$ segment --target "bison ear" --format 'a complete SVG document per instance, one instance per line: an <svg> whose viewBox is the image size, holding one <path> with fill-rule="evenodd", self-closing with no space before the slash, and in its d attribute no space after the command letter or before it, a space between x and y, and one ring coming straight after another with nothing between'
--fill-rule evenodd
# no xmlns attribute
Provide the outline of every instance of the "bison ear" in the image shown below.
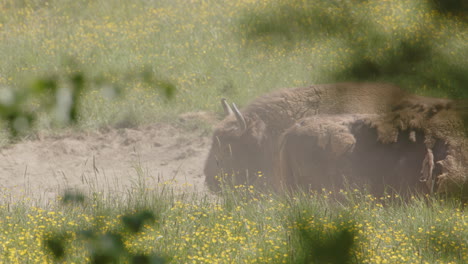
<svg viewBox="0 0 468 264"><path fill-rule="evenodd" d="M254 123L253 124L251 132L250 130L249 130L254 139L257 144L261 145L265 139L265 137L267 133L267 127L263 120L256 118Z"/></svg>

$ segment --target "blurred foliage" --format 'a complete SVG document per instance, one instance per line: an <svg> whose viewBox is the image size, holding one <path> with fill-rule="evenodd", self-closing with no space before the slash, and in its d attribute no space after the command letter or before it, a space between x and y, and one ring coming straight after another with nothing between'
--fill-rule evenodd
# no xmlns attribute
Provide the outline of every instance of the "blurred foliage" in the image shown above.
<svg viewBox="0 0 468 264"><path fill-rule="evenodd" d="M163 93L167 99L173 99L176 91L176 88L174 84L168 80L157 78L155 73L150 70L146 69L142 71L142 73L143 81L148 84L151 85L156 85Z"/></svg>
<svg viewBox="0 0 468 264"><path fill-rule="evenodd" d="M31 82L24 87L16 89L9 87L4 87L0 88L0 119L4 121L11 137L16 138L30 132L34 127L34 123L41 113L51 113L55 118L54 122L58 125L62 126L67 125L76 125L80 119L80 115L81 99L85 92L94 89L102 89L104 94L111 99L115 99L121 95L121 87L102 76L89 77L91 75L82 70L76 63L71 60L63 67L63 71L45 74L41 77L33 78ZM126 79L143 79L151 88L151 86L162 91L164 98L169 99L173 99L176 91L176 86L171 82L161 78L152 70L145 69L127 73Z"/></svg>
<svg viewBox="0 0 468 264"><path fill-rule="evenodd" d="M92 228L79 230L65 230L66 232L55 230L54 234L44 239L45 250L51 254L52 258L56 261L60 261L66 258L68 248L71 248L70 243L75 243L78 241L84 245L89 254L90 263L96 264L117 263L125 262L135 264L165 264L167 259L158 255L130 252L125 245L124 241L129 237L137 235L142 232L144 225L148 224L152 225L156 224L158 220L151 210L139 209L132 213L124 214L121 218L121 223L120 227L114 230L103 231L98 224ZM73 202L75 206L78 205L84 205L86 201L84 195L79 192L73 191L66 191L62 198L63 205L69 205ZM77 238L72 239L73 233L77 234Z"/></svg>
<svg viewBox="0 0 468 264"><path fill-rule="evenodd" d="M268 8L250 10L241 21L240 26L249 40L270 40L273 45L283 44L287 47L294 47L294 43L306 42L317 42L324 38L336 42L345 43L347 47L348 61L344 67L331 69L332 82L337 81L384 81L394 83L406 88L416 89L420 88L434 90L433 94L440 95L456 99L468 98L468 90L465 86L468 82L468 65L466 61L468 50L466 35L466 14L467 2L462 0L443 1L439 0L399 1L369 0L365 1L335 0L327 1L277 1ZM453 27L459 34L448 36L443 32L446 27ZM461 54L454 60L453 54ZM458 38L455 42L453 38Z"/></svg>
<svg viewBox="0 0 468 264"><path fill-rule="evenodd" d="M457 16L462 19L466 20L468 17L468 1L464 0L432 0L431 2L430 0L431 7L436 10L442 14L449 15L453 15Z"/></svg>
<svg viewBox="0 0 468 264"><path fill-rule="evenodd" d="M71 204L81 204L85 202L85 196L80 192L72 190L69 190L65 192L62 198L62 203L66 205Z"/></svg>
<svg viewBox="0 0 468 264"><path fill-rule="evenodd" d="M355 263L357 259L353 252L357 251L357 243L358 237L355 218L341 208L335 208L335 210L325 217L316 211L304 210L303 206L294 201L291 213L291 226L293 226L291 256L293 256L291 263L303 264L316 263L338 264Z"/></svg>
<svg viewBox="0 0 468 264"><path fill-rule="evenodd" d="M299 254L297 263L322 263L339 264L352 263L352 248L354 241L354 234L348 229L342 229L331 232L325 237L317 230L308 230L304 228L300 232L301 242L305 253L302 257Z"/></svg>
<svg viewBox="0 0 468 264"><path fill-rule="evenodd" d="M140 210L135 213L136 214L126 215L122 217L122 221L127 229L134 233L136 233L140 232L145 222L153 222L156 220L152 212L147 210Z"/></svg>
<svg viewBox="0 0 468 264"><path fill-rule="evenodd" d="M46 250L48 250L52 255L55 259L60 259L64 258L65 254L65 249L64 245L65 241L63 236L61 235L55 234L57 235L52 236L52 238L48 238L44 239L44 243Z"/></svg>

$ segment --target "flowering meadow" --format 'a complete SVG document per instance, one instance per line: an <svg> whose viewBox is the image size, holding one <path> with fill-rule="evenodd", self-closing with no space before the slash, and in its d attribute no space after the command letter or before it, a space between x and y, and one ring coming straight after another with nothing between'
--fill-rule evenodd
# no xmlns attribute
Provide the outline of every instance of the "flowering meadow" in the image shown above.
<svg viewBox="0 0 468 264"><path fill-rule="evenodd" d="M0 86L21 89L35 78L42 76L60 76L72 70L71 61L79 67L93 84L82 101L80 124L84 127L97 127L104 124L113 124L124 119L139 123L173 119L176 114L189 111L206 110L220 112L219 99L223 97L243 105L257 95L279 88L360 79L393 82L418 93L442 96L456 96L457 76L463 80L466 64L468 32L464 21L456 17L444 16L429 7L429 0L407 1L374 0L370 1L245 0L232 1L214 0L108 1L4 0L0 2ZM176 99L168 104L155 85L140 78L132 78L140 72L150 73L174 84L176 88ZM383 76L359 76L360 70L370 70L374 64L382 68ZM116 87L124 99L110 100L113 94L108 87ZM356 60L364 66L350 69ZM417 51L431 50L430 56ZM387 61L395 57L403 62ZM38 124L47 128L47 121Z"/></svg>
<svg viewBox="0 0 468 264"><path fill-rule="evenodd" d="M79 67L91 86L83 91L78 125L85 130L126 121L138 124L172 120L180 113L202 110L221 113L219 102L222 96L243 106L257 95L280 88L346 80L361 73L360 68L351 68L357 59L365 58L364 70L376 65L391 65L384 69L386 76L374 80L393 82L419 94L453 97L460 95L452 69L466 69L468 33L464 20L439 13L429 7L427 0L312 1L300 0L138 0L134 1L118 0L96 1L81 0L1 0L0 8L0 86L20 91L38 77L54 75L57 79ZM97 236L104 234L120 234L124 248L133 254L146 254L160 257L171 263L325 263L343 255L352 263L468 263L468 216L464 205L459 202L428 197L413 197L407 202L398 197L376 198L356 190L343 190L334 195L326 191L319 194L279 194L257 193L249 187L242 186L221 195L161 192L161 188L132 192L124 198L111 194L87 193L84 202L66 206L60 201L40 206L29 200L11 200L0 196L0 263L55 263L48 242L58 237L65 247L59 263L85 263L91 261L92 246L86 230L98 230ZM145 223L141 232L132 233L125 229L124 220L127 214L135 213L140 207L155 213L155 218ZM174 100L169 100L144 75L148 74L176 86ZM435 56L406 58L408 54L420 54L413 47L427 47ZM46 114L37 123L38 129L54 128ZM409 59L409 64L388 63L389 54ZM329 249L340 254L322 255L313 248ZM290 16L303 10L304 16ZM409 51L399 49L404 42ZM338 2L347 3L349 8L343 8Z"/></svg>
<svg viewBox="0 0 468 264"><path fill-rule="evenodd" d="M63 263L81 263L90 261L90 246L83 234L94 227L100 235L113 231L123 234L123 245L130 253L154 255L173 263L311 263L306 260L312 250L311 246L327 249L327 240L335 243L343 232L349 235L349 250L343 252L342 245L330 249L332 256L348 254L350 263L466 263L468 259L468 217L462 206L454 202L444 201L421 197L404 202L398 197L386 197L378 199L369 195L363 195L359 190L341 191L336 195L326 192L312 195L301 193L289 196L280 196L268 194L257 194L250 188L241 187L222 197L211 197L206 194L184 194L176 195L153 190L132 193L131 199L125 201L115 197L110 199L98 194L89 197L80 205L64 205L60 203L43 207L32 206L19 203L0 206L0 263L52 263L52 256L44 242L60 233L65 245ZM123 215L142 206L156 213L156 218L144 224L140 233L134 234L118 228L122 225ZM312 255L313 263L324 263L329 258ZM337 201L337 195L342 198Z"/></svg>

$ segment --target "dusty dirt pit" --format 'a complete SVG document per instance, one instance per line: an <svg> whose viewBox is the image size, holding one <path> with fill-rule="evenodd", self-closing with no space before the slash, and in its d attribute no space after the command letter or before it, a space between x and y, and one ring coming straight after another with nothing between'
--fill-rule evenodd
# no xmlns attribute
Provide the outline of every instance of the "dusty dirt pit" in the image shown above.
<svg viewBox="0 0 468 264"><path fill-rule="evenodd" d="M47 136L34 140L25 140L9 146L0 148L0 200L7 201L15 201L30 198L45 202L53 200L67 189L72 188L84 191L113 192L126 192L132 188L157 186L157 184L171 181L171 185L181 190L192 191L206 191L204 181L203 168L210 145L210 134L202 129L190 129L186 126L165 124L158 123L134 128L108 128L86 133L71 132L56 136ZM186 114L180 117L181 122L192 122L198 118L208 122L217 123L214 119L204 114Z"/></svg>

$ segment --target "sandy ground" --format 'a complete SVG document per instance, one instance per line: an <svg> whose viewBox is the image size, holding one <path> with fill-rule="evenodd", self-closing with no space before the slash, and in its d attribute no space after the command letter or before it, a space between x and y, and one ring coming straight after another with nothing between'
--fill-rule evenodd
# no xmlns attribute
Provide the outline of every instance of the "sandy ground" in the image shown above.
<svg viewBox="0 0 468 264"><path fill-rule="evenodd" d="M206 191L204 183L203 167L210 145L210 135L200 129L189 130L178 125L160 124L153 124L136 128L110 128L84 133L69 133L58 136L48 136L35 140L24 141L0 149L0 200L6 201L11 200L24 199L28 197L45 201L53 199L69 188L98 191L124 191L143 185L150 187L162 182L173 180L178 187L190 191ZM181 117L182 122L200 117L200 115L187 114Z"/></svg>

